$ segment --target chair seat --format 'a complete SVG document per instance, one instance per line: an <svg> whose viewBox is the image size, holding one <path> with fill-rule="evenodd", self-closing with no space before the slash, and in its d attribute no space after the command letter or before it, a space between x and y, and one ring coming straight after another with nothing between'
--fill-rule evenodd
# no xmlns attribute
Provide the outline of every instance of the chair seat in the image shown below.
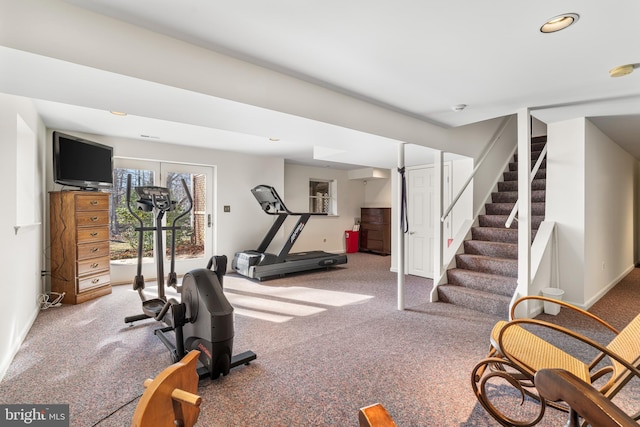
<svg viewBox="0 0 640 427"><path fill-rule="evenodd" d="M517 325L513 325L506 329L501 343L507 348L501 348L499 344L499 335L501 330L508 323L505 321L499 321L494 327L491 334L491 343L501 354L508 353L510 358L515 359L534 373L542 369L562 369L571 373L588 384L592 384L588 365L573 356L554 346L536 335Z"/></svg>
<svg viewBox="0 0 640 427"><path fill-rule="evenodd" d="M520 298L514 302L510 310L510 321L498 321L490 335L491 346L488 356L475 365L472 371L471 384L477 399L487 412L503 426L532 427L539 423L548 407L568 411L567 402L545 399L536 388L534 376L544 369L554 369L568 372L582 382L593 387L606 398L611 399L633 378L640 378L640 371L637 367L640 361L640 314L620 331L602 319L574 305L539 295L529 295ZM520 303L529 300L557 303L608 330L614 334L614 339L605 345L577 332L557 324L538 319L516 318L516 309ZM508 384L517 390L516 398L528 396L541 403L539 409L521 419L522 413L501 401L499 407L491 401L505 396L495 391L496 380ZM579 357L591 359L585 362L546 341L544 333L537 335L538 331L551 331L556 337L561 336L571 341L582 342L584 346L597 353L593 359L585 352L575 353Z"/></svg>

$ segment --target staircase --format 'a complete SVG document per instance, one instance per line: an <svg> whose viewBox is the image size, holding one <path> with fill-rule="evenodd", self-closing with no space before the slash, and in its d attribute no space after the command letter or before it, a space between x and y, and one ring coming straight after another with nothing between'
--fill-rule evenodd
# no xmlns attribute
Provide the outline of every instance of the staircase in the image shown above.
<svg viewBox="0 0 640 427"><path fill-rule="evenodd" d="M485 215L479 215L477 226L471 228L472 239L464 242L464 253L456 255L456 267L447 271L448 283L438 287L439 300L504 318L508 317L509 304L517 286L518 267L517 252L518 233L517 228L517 220L513 222L510 229L505 228L505 223L518 198L518 190L517 153L513 162L509 164L509 171L503 174L503 181L498 183L498 191L492 194L492 203L485 204ZM531 215L532 241L540 224L545 217L546 159L542 162L531 187ZM532 138L531 150L532 164L537 160L546 143L546 136Z"/></svg>

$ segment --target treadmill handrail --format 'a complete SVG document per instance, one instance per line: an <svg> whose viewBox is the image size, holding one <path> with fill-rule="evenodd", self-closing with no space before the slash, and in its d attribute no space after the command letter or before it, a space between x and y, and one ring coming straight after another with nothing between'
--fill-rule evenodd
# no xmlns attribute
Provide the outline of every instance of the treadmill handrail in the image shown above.
<svg viewBox="0 0 640 427"><path fill-rule="evenodd" d="M250 190L260 205L264 212L270 215L279 215L283 213L294 216L311 215L327 216L329 214L325 212L293 212L288 209L274 187L266 185L259 185ZM260 197L265 195L265 189L271 196L270 200Z"/></svg>

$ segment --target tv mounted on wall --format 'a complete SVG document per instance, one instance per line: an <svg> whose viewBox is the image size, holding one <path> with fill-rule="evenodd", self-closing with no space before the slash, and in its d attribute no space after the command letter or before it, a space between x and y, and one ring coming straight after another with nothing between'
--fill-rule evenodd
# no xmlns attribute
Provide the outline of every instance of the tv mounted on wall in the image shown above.
<svg viewBox="0 0 640 427"><path fill-rule="evenodd" d="M53 135L53 149L54 181L58 184L79 187L86 190L97 190L105 188L111 188L113 184L113 148L109 146L90 141L77 137L68 135L55 131Z"/></svg>

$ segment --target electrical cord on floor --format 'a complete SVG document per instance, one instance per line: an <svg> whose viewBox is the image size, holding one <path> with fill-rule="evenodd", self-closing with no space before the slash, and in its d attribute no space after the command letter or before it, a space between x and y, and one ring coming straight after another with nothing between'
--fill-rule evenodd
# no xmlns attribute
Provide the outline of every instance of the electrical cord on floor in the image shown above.
<svg viewBox="0 0 640 427"><path fill-rule="evenodd" d="M136 400L142 397L142 394L141 394L126 402L104 417L91 426L91 427L95 427L99 424L106 420L126 406L130 404Z"/></svg>
<svg viewBox="0 0 640 427"><path fill-rule="evenodd" d="M39 297L39 305L42 310L47 309L53 307L58 307L62 305L61 301L64 298L65 294L64 292L60 293L54 292L49 293L51 294L41 294ZM55 299L51 302L50 299L52 295L56 295Z"/></svg>

